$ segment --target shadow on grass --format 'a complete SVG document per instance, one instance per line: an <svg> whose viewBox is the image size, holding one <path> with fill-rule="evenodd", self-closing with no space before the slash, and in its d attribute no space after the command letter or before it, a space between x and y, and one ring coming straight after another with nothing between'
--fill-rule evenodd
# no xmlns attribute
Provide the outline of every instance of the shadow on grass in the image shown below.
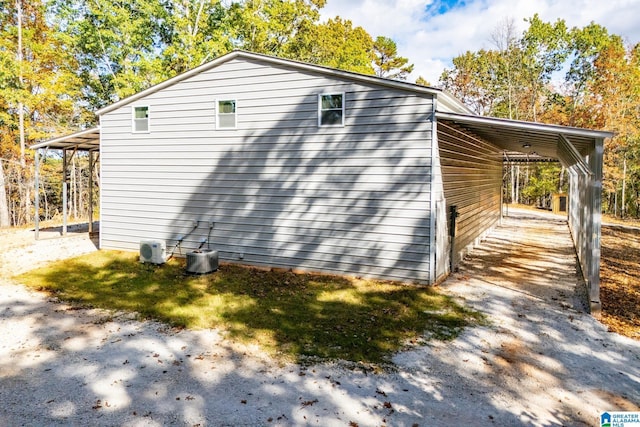
<svg viewBox="0 0 640 427"><path fill-rule="evenodd" d="M234 339L258 344L271 353L295 358L296 362L319 358L368 363L388 362L392 354L407 345L429 339L452 339L466 326L483 321L481 315L459 305L433 288L403 285L395 282L353 279L338 276L299 274L283 271L268 271L233 265L223 265L216 273L205 276L189 276L184 274L184 260L174 260L162 266L140 264L134 254L111 251L102 251L66 261L22 275L18 279L26 285L55 293L60 299L106 309L134 311L146 318L154 318L175 326L191 328L222 328Z"/></svg>

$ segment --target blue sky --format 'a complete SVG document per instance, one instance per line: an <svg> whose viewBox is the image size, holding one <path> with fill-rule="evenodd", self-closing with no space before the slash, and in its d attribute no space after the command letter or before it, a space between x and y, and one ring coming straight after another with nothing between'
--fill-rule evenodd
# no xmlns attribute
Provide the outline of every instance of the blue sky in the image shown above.
<svg viewBox="0 0 640 427"><path fill-rule="evenodd" d="M407 57L415 64L415 69L409 80L414 81L420 74L435 86L443 69L450 66L452 58L468 50L477 50L483 48L493 48L491 34L499 23L512 19L519 34L528 27L523 20L538 13L543 20L552 22L563 18L569 27L583 27L593 21L604 26L612 33L620 35L629 43L640 43L640 0L424 0L328 0L321 12L324 19L336 16L351 20L353 24L364 28L374 37L381 35L393 38L398 45L400 55Z"/></svg>

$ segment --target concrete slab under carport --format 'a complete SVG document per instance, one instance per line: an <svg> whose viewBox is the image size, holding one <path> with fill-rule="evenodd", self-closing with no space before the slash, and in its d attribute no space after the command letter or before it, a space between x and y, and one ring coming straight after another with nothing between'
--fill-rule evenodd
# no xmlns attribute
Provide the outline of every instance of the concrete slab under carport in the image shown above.
<svg viewBox="0 0 640 427"><path fill-rule="evenodd" d="M566 215L554 214L546 210L520 208L507 205L501 224L492 230L479 246L471 250L460 265L459 272L455 278L464 280L471 279L507 290L515 295L522 295L531 299L581 311L590 311L588 288L581 274L579 264L569 228ZM508 301L508 305L513 306L522 303L515 300ZM501 298L495 298L494 303L498 302Z"/></svg>

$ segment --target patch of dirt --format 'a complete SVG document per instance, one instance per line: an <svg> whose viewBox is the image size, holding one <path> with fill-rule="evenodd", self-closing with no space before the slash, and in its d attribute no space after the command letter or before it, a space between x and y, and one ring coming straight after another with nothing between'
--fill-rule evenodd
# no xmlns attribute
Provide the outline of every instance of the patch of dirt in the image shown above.
<svg viewBox="0 0 640 427"><path fill-rule="evenodd" d="M612 331L640 341L640 228L627 226L609 225L602 227L601 254L601 282L600 287L602 307L601 321Z"/></svg>
<svg viewBox="0 0 640 427"><path fill-rule="evenodd" d="M9 278L14 275L45 265L50 262L74 257L97 250L98 244L98 237L89 238L87 223L69 224L66 236L62 236L62 227L58 226L45 227L40 230L39 240L35 240L34 230L26 228L8 229L0 229L0 278Z"/></svg>

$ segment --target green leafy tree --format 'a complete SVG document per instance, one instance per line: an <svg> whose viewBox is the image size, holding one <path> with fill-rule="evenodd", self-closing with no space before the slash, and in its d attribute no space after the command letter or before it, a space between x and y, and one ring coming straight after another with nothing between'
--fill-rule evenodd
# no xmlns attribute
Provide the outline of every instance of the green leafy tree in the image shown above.
<svg viewBox="0 0 640 427"><path fill-rule="evenodd" d="M80 0L54 0L53 13L57 27L71 38L71 48L76 54L78 65L78 74L84 83L84 99L88 101L91 108L99 108L135 93L167 78L175 73L164 68L158 52L164 48L171 35L171 28L166 24L172 20L167 5L161 0L134 0L123 2L108 0L95 0L88 2Z"/></svg>
<svg viewBox="0 0 640 427"><path fill-rule="evenodd" d="M589 83L595 76L596 71L595 62L603 50L609 45L614 44L622 45L622 39L616 35L610 35L606 28L598 24L592 23L583 28L573 28L570 32L570 47L573 58L569 71L566 76L566 80L571 86L572 93L571 94L574 99L574 106L580 103L587 87Z"/></svg>
<svg viewBox="0 0 640 427"><path fill-rule="evenodd" d="M569 34L564 20L557 20L554 24L543 22L536 13L531 19L527 20L529 26L523 35L520 44L522 52L522 69L523 79L526 83L526 90L528 97L527 108L529 120L538 121L540 105L551 95L550 83L553 75L561 70L569 55Z"/></svg>
<svg viewBox="0 0 640 427"><path fill-rule="evenodd" d="M163 45L161 56L163 73L168 77L185 71L200 65L230 51L233 47L232 42L228 35L230 27L227 10L219 0L173 0L163 6L168 9L167 20L163 26L161 41Z"/></svg>
<svg viewBox="0 0 640 427"><path fill-rule="evenodd" d="M373 41L370 35L361 27L354 27L351 21L337 17L319 25L314 30L312 39L307 45L306 53L300 59L313 63L344 70L366 74L373 74L374 70L371 64L371 51L373 47Z"/></svg>
<svg viewBox="0 0 640 427"><path fill-rule="evenodd" d="M305 45L313 28L317 23L320 17L319 9L323 7L327 0L247 0L232 3L228 11L230 27L230 36L234 47L254 52L290 58L302 50L300 44Z"/></svg>
<svg viewBox="0 0 640 427"><path fill-rule="evenodd" d="M398 56L397 47L396 43L390 38L378 36L373 45L373 60L375 72L377 76L391 79L406 80L407 76L414 70L414 64L408 64L409 60L407 58Z"/></svg>
<svg viewBox="0 0 640 427"><path fill-rule="evenodd" d="M553 163L540 163L529 168L529 178L527 184L522 190L522 195L526 201L530 204L546 207L550 207L551 203L552 194L558 192L560 185L560 179L562 171L560 165ZM562 188L563 192L567 188Z"/></svg>
<svg viewBox="0 0 640 427"><path fill-rule="evenodd" d="M414 82L418 85L425 86L431 86L431 85L423 76L419 76L416 80L416 82Z"/></svg>

